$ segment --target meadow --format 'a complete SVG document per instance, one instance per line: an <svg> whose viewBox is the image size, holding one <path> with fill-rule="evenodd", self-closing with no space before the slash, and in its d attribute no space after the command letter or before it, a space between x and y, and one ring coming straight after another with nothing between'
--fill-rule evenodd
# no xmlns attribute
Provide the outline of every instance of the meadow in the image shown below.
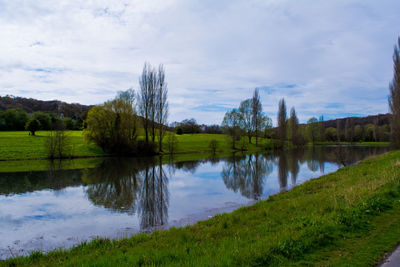
<svg viewBox="0 0 400 267"><path fill-rule="evenodd" d="M158 266L243 266L306 266L310 265L323 266L372 266L380 261L384 253L392 250L400 241L400 151L393 151L383 155L368 159L355 166L341 168L336 172L309 181L289 191L275 195L252 206L241 208L229 214L222 214L188 227L157 231L150 234L140 234L127 238L113 241L101 238L68 250L57 250L44 255L39 252L33 252L30 256L11 259L0 263L0 266L27 266L31 265L46 266L131 266L135 265Z"/></svg>
<svg viewBox="0 0 400 267"><path fill-rule="evenodd" d="M45 146L46 138L50 132L48 131L40 131L36 132L35 136L30 136L27 131L0 131L0 161L10 160L41 159L47 158ZM210 153L209 145L211 140L217 140L217 152L226 152L233 151L230 144L228 136L221 134L185 134L176 136L178 143L175 153ZM69 137L72 149L72 158L83 157L91 157L108 156L96 145L88 142L84 139L82 131L65 131ZM246 149L249 151L261 150L265 148L265 145L269 144L269 140L263 138L259 138L259 146L255 146L255 137L252 141L252 144L248 144L247 137L242 138L246 144ZM168 153L167 137L163 141L163 152ZM144 138L139 136L139 139Z"/></svg>

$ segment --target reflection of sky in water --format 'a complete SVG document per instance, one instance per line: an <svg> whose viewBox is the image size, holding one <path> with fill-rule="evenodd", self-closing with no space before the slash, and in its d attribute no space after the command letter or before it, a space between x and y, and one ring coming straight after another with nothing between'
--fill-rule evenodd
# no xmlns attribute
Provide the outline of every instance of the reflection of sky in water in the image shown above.
<svg viewBox="0 0 400 267"><path fill-rule="evenodd" d="M101 168L91 174L96 178L90 185L90 178L84 178L89 182L87 186L76 183L58 190L52 190L45 187L37 191L18 194L0 195L0 258L9 257L9 246L16 254L38 249L46 250L58 247L68 247L96 236L118 237L139 232L144 214L149 216L145 222L150 223L155 222L166 213L169 225L183 225L207 218L219 212L228 212L240 206L253 203L252 197L266 198L268 195L275 194L284 189L288 189L307 180L337 170L337 164L329 161L293 160L294 156L285 158L283 162L277 157L265 157L260 155L256 162L255 157L238 157L236 162L231 159L223 160L213 164L208 161L190 165L186 169L184 163L179 170L173 165L166 165L162 167L165 174L164 184L157 183L144 194L144 168L133 171L139 184L135 190L118 190L127 186L133 186L130 169L127 178L114 179L114 172L109 176L100 177L104 172ZM136 194L130 210L127 206L116 211L115 207L122 207L125 201L132 200L129 197L132 192ZM292 162L296 162L298 170L296 181L292 179ZM103 200L112 202L115 196L120 197L108 208L104 208ZM167 190L154 196L150 193L155 190ZM165 206L158 205L158 197L163 199ZM152 201L143 201L143 196L150 196ZM260 179L254 179L257 170L260 174ZM278 168L286 168L286 172L280 172ZM279 180L282 175L286 177L286 181ZM160 168L155 165L156 174ZM98 201L95 206L93 197ZM232 166L236 166L235 173ZM125 174L121 171L121 177ZM157 180L157 175L153 179Z"/></svg>

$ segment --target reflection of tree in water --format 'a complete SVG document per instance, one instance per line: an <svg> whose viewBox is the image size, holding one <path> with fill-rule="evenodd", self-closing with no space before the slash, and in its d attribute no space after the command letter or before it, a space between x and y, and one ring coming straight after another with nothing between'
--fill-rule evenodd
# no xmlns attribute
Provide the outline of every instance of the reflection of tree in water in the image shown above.
<svg viewBox="0 0 400 267"><path fill-rule="evenodd" d="M222 177L227 188L231 189L235 192L240 191L243 196L254 199L259 199L263 192L263 188L264 178L272 172L272 166L270 162L266 160L266 158L259 154L244 156L238 156L234 155L227 159L222 171Z"/></svg>
<svg viewBox="0 0 400 267"><path fill-rule="evenodd" d="M191 161L187 161L179 162L174 163L174 168L177 169L181 169L185 171L187 171L193 174L194 172L195 174L196 170L200 165L200 164L204 162L200 160L195 160Z"/></svg>
<svg viewBox="0 0 400 267"><path fill-rule="evenodd" d="M154 163L152 166L146 166L146 170L141 173L144 178L141 188L140 199L140 203L138 207L138 212L141 217L141 229L144 229L165 224L168 220L168 209L169 201L168 182L168 178L163 168L160 157L160 164L156 167Z"/></svg>
<svg viewBox="0 0 400 267"><path fill-rule="evenodd" d="M89 199L96 205L105 207L114 211L125 212L129 214L137 213L141 221L141 229L149 228L154 226L158 226L166 223L168 219L168 207L169 203L168 192L168 178L162 166L162 160L160 157L158 165L154 159L141 160L135 159L106 159L98 168L86 170L83 179L88 186L86 190Z"/></svg>
<svg viewBox="0 0 400 267"><path fill-rule="evenodd" d="M289 170L291 174L291 181L292 185L295 185L296 184L297 176L299 172L300 168L299 162L302 157L303 159L304 154L304 150L302 149L294 149L290 151L289 150L288 157Z"/></svg>
<svg viewBox="0 0 400 267"><path fill-rule="evenodd" d="M278 168L279 184L281 189L286 188L287 184L288 168L287 164L287 160L286 151L281 151L278 162Z"/></svg>
<svg viewBox="0 0 400 267"><path fill-rule="evenodd" d="M140 167L147 164L127 159L111 158L102 162L99 167L86 170L83 177L85 183L89 184L86 190L89 199L96 205L104 207L115 211L126 212L130 214L136 213L135 212L139 186L142 183L141 178L138 174Z"/></svg>

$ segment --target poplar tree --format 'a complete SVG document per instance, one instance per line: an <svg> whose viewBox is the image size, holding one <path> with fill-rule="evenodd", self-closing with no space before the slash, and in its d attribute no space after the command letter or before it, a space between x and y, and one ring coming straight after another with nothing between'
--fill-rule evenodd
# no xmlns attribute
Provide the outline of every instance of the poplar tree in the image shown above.
<svg viewBox="0 0 400 267"><path fill-rule="evenodd" d="M391 119L391 140L393 145L398 148L400 147L400 50L399 52L400 46L400 38L399 36L397 47L396 44L394 48L393 59L393 64L394 68L393 79L389 86L390 94L388 99L390 110L392 114Z"/></svg>
<svg viewBox="0 0 400 267"><path fill-rule="evenodd" d="M277 120L278 122L278 137L280 140L282 144L283 144L286 139L286 123L287 117L286 110L286 106L284 98L283 98L279 101L278 114Z"/></svg>

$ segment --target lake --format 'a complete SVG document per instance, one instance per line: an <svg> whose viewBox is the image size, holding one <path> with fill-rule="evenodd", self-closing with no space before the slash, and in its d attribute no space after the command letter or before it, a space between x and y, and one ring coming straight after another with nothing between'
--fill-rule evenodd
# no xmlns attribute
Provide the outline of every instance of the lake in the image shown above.
<svg viewBox="0 0 400 267"><path fill-rule="evenodd" d="M386 152L389 147L372 147L358 146L339 148L333 147L318 147L287 151L252 154L233 154L229 157L215 158L211 156L206 159L195 161L174 162L172 158L107 158L94 168L71 170L63 170L57 162L49 163L48 171L0 173L0 259L18 255L25 255L35 250L47 251L57 248L67 248L97 237L120 238L140 232L150 232L154 230L191 224L211 217L218 213L230 212L242 206L251 204L311 179L335 171L341 166L353 164L368 157Z"/></svg>

